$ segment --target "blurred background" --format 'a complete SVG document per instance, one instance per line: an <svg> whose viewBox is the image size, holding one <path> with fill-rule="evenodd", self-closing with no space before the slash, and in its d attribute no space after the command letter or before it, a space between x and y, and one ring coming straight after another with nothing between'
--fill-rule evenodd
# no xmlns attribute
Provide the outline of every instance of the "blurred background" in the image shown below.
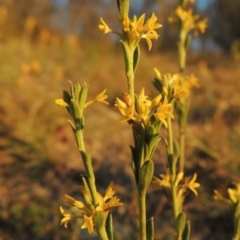
<svg viewBox="0 0 240 240"><path fill-rule="evenodd" d="M103 193L108 185L113 179L118 195L125 205L113 211L116 240L137 240L137 207L129 147L132 140L128 124L116 125L120 116L113 109L114 97L120 97L127 87L125 78L121 44L115 36L102 36L98 29L100 15L113 29L119 29L117 6L115 0L0 0L0 195L0 240L24 240L97 239L95 234L89 236L86 230L80 231L79 221L72 221L67 229L59 226L60 218L59 205L67 207L64 201L64 193L81 200L81 194L77 186L82 184L80 175L85 172L70 128L66 120L68 116L65 109L55 106L54 99L62 97L62 90L70 88L67 80L82 84L86 82L90 85L89 100L106 88L109 96L110 107L96 105L86 110L86 127L85 134L86 148L91 152L99 191ZM230 213L227 207L213 200L213 190L217 189L223 194L227 194L226 189L232 181L240 182L240 27L240 0L196 0L195 11L203 17L208 17L208 29L204 35L194 36L188 55L186 73L193 73L198 77L200 86L192 95L187 136L187 152L186 175L197 172L201 186L198 197L188 196L185 207L192 224L192 240L224 240L233 238L233 227ZM163 27L159 29L160 39L153 42L153 49L148 53L146 42L141 43L141 57L136 76L136 89L138 93L143 86L150 92L155 90L151 85L154 75L153 68L157 67L162 73L175 73L179 71L177 50L178 34L178 27L170 25L167 20L178 4L178 0L131 0L131 14L139 15L145 11L148 17L154 11ZM149 217L155 216L155 240L174 239L172 212L170 205L161 191L150 190L148 195L149 209ZM163 141L154 157L156 175L165 172L167 165Z"/></svg>

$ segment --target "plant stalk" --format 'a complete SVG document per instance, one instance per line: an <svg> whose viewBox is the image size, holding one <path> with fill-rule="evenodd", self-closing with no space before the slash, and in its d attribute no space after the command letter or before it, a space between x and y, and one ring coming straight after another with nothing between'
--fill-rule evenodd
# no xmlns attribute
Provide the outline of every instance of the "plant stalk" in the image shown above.
<svg viewBox="0 0 240 240"><path fill-rule="evenodd" d="M146 237L146 189L142 190L144 191L138 191L139 207L139 215L140 231L140 240L147 240Z"/></svg>

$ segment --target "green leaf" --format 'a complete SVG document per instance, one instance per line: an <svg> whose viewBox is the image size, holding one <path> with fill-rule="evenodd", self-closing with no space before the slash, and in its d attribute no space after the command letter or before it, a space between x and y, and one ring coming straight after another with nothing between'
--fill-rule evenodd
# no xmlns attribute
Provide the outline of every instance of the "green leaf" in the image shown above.
<svg viewBox="0 0 240 240"><path fill-rule="evenodd" d="M160 140L159 134L155 134L157 135L152 136L150 143L148 145L148 155L146 155L146 158L151 160L158 144Z"/></svg>
<svg viewBox="0 0 240 240"><path fill-rule="evenodd" d="M71 97L68 91L64 90L63 91L63 100L70 105L71 105Z"/></svg>
<svg viewBox="0 0 240 240"><path fill-rule="evenodd" d="M87 192L86 196L85 194L84 196L85 204L87 207L88 208L92 210L93 211L94 211L93 200L92 201L92 196L90 188L89 180L87 176L82 176L82 181L83 179L84 186Z"/></svg>
<svg viewBox="0 0 240 240"><path fill-rule="evenodd" d="M74 96L74 88L72 83L69 79L70 87L70 93L72 99Z"/></svg>
<svg viewBox="0 0 240 240"><path fill-rule="evenodd" d="M182 240L189 240L190 238L190 234L191 228L190 221L187 221L186 225L185 226L184 231L182 235Z"/></svg>
<svg viewBox="0 0 240 240"><path fill-rule="evenodd" d="M148 161L145 161L140 171L139 178L139 182L138 186L140 191L146 190L147 188L150 184L152 180L154 171L154 165L153 161L146 160Z"/></svg>
<svg viewBox="0 0 240 240"><path fill-rule="evenodd" d="M73 116L72 117L74 118L75 122L77 118L81 119L82 115L82 112L77 102L75 101L77 100L71 99L73 110Z"/></svg>
<svg viewBox="0 0 240 240"><path fill-rule="evenodd" d="M178 234L181 236L182 235L185 228L186 222L186 214L183 212L179 214L176 220Z"/></svg>
<svg viewBox="0 0 240 240"><path fill-rule="evenodd" d="M117 5L119 12L120 10L120 0L117 0Z"/></svg>
<svg viewBox="0 0 240 240"><path fill-rule="evenodd" d="M135 50L133 56L133 71L135 72L136 69L139 62L140 56L140 49L139 45L138 45Z"/></svg>
<svg viewBox="0 0 240 240"><path fill-rule="evenodd" d="M69 123L74 133L75 133L76 128L71 120L67 120Z"/></svg>
<svg viewBox="0 0 240 240"><path fill-rule="evenodd" d="M152 218L154 217L150 218L147 220L146 231L147 236L147 240L153 240L154 238L154 218Z"/></svg>
<svg viewBox="0 0 240 240"><path fill-rule="evenodd" d="M108 240L113 240L113 229L112 218L112 214L110 211L109 213L106 220L106 231L108 236Z"/></svg>
<svg viewBox="0 0 240 240"><path fill-rule="evenodd" d="M128 17L129 7L129 0L117 0L118 8L119 8L119 12L120 20L122 21Z"/></svg>
<svg viewBox="0 0 240 240"><path fill-rule="evenodd" d="M130 50L128 46L124 41L120 40L120 41L123 45L124 53L124 58L125 68L125 72L128 73L130 64L129 56L131 56Z"/></svg>
<svg viewBox="0 0 240 240"><path fill-rule="evenodd" d="M163 92L163 83L160 81L162 80L160 80L156 78L155 78L153 82L152 80L152 83L157 90L161 93Z"/></svg>
<svg viewBox="0 0 240 240"><path fill-rule="evenodd" d="M79 107L83 113L85 103L87 98L88 90L88 86L85 84L84 84L81 89L81 92L79 98Z"/></svg>
<svg viewBox="0 0 240 240"><path fill-rule="evenodd" d="M78 103L79 101L81 91L81 87L79 83L77 83L74 87L74 98Z"/></svg>
<svg viewBox="0 0 240 240"><path fill-rule="evenodd" d="M90 185L88 179L88 177L86 176L82 176L83 183L86 190L89 194L91 193L90 189Z"/></svg>

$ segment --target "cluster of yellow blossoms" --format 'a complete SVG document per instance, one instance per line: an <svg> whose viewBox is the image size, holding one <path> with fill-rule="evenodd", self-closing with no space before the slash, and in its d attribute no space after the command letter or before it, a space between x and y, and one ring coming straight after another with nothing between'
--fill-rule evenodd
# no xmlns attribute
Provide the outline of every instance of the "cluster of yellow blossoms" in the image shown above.
<svg viewBox="0 0 240 240"><path fill-rule="evenodd" d="M187 33L191 31L192 30L194 30L196 35L199 31L202 33L204 33L207 27L207 19L205 18L200 20L200 16L198 15L193 15L193 10L194 9L190 8L187 10L186 11L183 7L179 6L175 11L176 16L180 19L182 26L181 26L183 30ZM175 18L171 17L169 19L170 22L175 22Z"/></svg>
<svg viewBox="0 0 240 240"><path fill-rule="evenodd" d="M74 215L70 213L65 210L60 206L60 211L63 216L63 217L60 224L65 226L63 227L67 227L68 222L72 219L74 219L79 218L83 220L83 225L82 223L81 229L87 228L89 233L93 233L94 229L94 216L99 213L101 213L105 219L106 219L110 209L111 208L123 205L115 195L115 191L113 189L113 182L111 182L106 191L104 197L99 193L98 194L98 201L99 203L97 207L94 206L92 197L85 187L81 186L80 185L80 190L84 196L84 202L78 201L70 196L66 195L65 194L66 203L74 207L76 207L79 212L79 213Z"/></svg>
<svg viewBox="0 0 240 240"><path fill-rule="evenodd" d="M183 172L179 172L174 180L174 184L177 189L177 195L178 203L183 203L185 197L188 193L188 190L190 190L197 196L198 194L196 190L200 185L200 184L196 182L197 176L196 172L191 179L184 177L184 173ZM157 187L161 187L164 189L167 196L168 197L170 197L171 191L171 181L170 170L168 169L167 168L166 175L161 173L160 178L154 177L153 181L152 182L153 186Z"/></svg>
<svg viewBox="0 0 240 240"><path fill-rule="evenodd" d="M159 120L167 127L167 123L166 119L170 117L172 118L174 117L172 112L173 108L172 104L168 103L167 99L166 97L162 99L162 95L160 94L151 100L145 94L144 87L139 94L135 94L135 107L130 101L130 99L127 92L123 94L124 100L125 101L123 101L116 97L116 101L114 106L119 109L119 110L123 116L123 118L119 122L123 122L131 120L142 123L146 126L148 124L149 120L153 115Z"/></svg>
<svg viewBox="0 0 240 240"><path fill-rule="evenodd" d="M178 99L186 99L190 95L192 87L199 87L198 81L196 77L192 74L188 76L184 76L181 74L176 74L170 75L172 74L166 74L162 77L160 71L159 73L158 69L154 68L155 76L155 81L158 81L161 86L163 94L167 96L168 96L169 101L175 100Z"/></svg>
<svg viewBox="0 0 240 240"><path fill-rule="evenodd" d="M127 16L125 16L125 19L121 20L122 30L123 28L123 33L116 31L115 31L108 27L108 26L102 18L100 18L101 24L99 24L99 28L102 32L104 34L111 32L116 34L120 36L121 40L127 42L129 48L133 48L134 49L138 45L141 38L145 39L148 45L149 51L152 47L152 43L151 40L154 39L158 39L159 36L155 30L163 26L162 25L158 23L156 23L157 19L156 15L153 12L152 15L145 23L145 14L142 14L138 19L135 15L132 20Z"/></svg>

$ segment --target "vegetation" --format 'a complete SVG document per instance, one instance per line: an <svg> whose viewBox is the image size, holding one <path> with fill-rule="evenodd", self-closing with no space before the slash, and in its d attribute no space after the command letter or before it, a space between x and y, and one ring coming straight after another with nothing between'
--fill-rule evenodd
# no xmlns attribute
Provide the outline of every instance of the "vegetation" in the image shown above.
<svg viewBox="0 0 240 240"><path fill-rule="evenodd" d="M115 239L139 239L138 201L136 197L139 186L138 174L132 172L131 155L128 148L129 142L132 146L132 152L136 151L138 141L132 142L132 136L127 123L115 124L121 117L117 112L112 110L116 96L127 104L127 100L122 97L121 93L126 91L129 84L125 83L124 62L120 60L122 56L122 49L105 36L101 37L97 30L90 34L101 41L89 41L72 34L67 36L52 29L42 28L36 24L34 18L26 14L26 26L19 23L23 30L15 35L7 27L9 5L1 4L0 81L2 99L0 103L0 162L1 166L0 185L1 200L0 205L0 235L2 239L96 239L95 233L88 235L87 231L79 227L83 224L81 220L72 220L67 229L59 226L62 217L59 211L59 205L65 209L64 194L70 195L76 199L81 199L78 185L86 184L85 168L80 159L74 136L66 120L70 117L54 104L54 99L58 98L63 89L69 89L69 78L75 87L78 82L83 87L85 82L89 83L88 99L100 100L96 97L106 87L110 106L95 104L85 110L84 148L91 153L97 191L104 197L111 180L115 181L113 188L123 205L113 210L113 222ZM192 89L190 108L185 136L185 158L184 176L197 176L197 181L202 186L197 188L198 196L193 198L191 194L186 196L183 209L191 223L191 237L197 236L202 239L231 239L236 231L238 222L232 223L232 217L225 205L213 200L214 189L216 199L223 200L232 206L235 211L238 207L235 195L235 189L239 191L239 184L228 186L232 181L239 182L239 162L240 118L238 93L240 89L239 80L239 63L226 56L206 52L197 55L192 52L185 61L184 75L189 76L193 72L198 79L199 87ZM134 92L147 95L152 88L151 81L154 77L153 67L157 67L162 73L179 72L178 54L174 52L162 53L143 50L135 75L135 88ZM147 216L154 217L155 239L173 239L176 231L181 235L178 220L174 225L171 198L166 198L165 191L157 191L151 187L145 191L147 203ZM167 166L169 166L169 155L164 144L163 137L169 140L169 124L170 119L166 119L168 128L164 129L164 119L158 118L162 122L160 143L152 157L155 167L154 173L156 186L160 182L158 177L161 173L160 180L167 178ZM178 113L174 112L175 118L171 124L177 143L181 138L178 132ZM155 70L155 86L163 77ZM110 212L110 206L103 206L103 212ZM175 213L175 219L184 218L183 214L178 218L179 208ZM94 14L97 27L100 16ZM121 101L115 103L120 111ZM229 198L222 197L228 190ZM73 204L73 198L68 198L68 203ZM160 91L154 91L153 95L158 96ZM141 91L144 85L145 93ZM138 161L133 158L134 164ZM83 159L85 154L81 152Z"/></svg>

